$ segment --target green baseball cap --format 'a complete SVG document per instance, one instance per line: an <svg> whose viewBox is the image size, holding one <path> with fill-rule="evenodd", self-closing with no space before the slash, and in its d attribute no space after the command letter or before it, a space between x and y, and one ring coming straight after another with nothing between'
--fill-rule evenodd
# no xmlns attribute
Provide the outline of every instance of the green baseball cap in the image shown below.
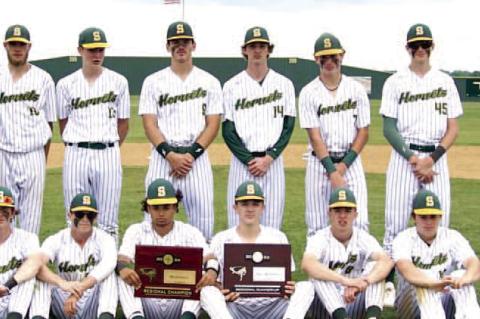
<svg viewBox="0 0 480 319"><path fill-rule="evenodd" d="M156 205L175 204L179 202L176 196L176 192L172 184L168 181L160 178L153 181L149 186L147 192L147 205Z"/></svg>
<svg viewBox="0 0 480 319"><path fill-rule="evenodd" d="M257 200L261 200L262 201L264 200L264 196L263 191L259 184L253 181L247 181L243 183L237 188L237 190L235 196L235 201Z"/></svg>
<svg viewBox="0 0 480 319"><path fill-rule="evenodd" d="M5 187L0 187L0 207L10 207L14 208L15 206L15 204L14 199L12 193L9 188Z"/></svg>
<svg viewBox="0 0 480 319"><path fill-rule="evenodd" d="M425 189L421 189L416 195L413 201L413 210L416 215L443 215L443 213L438 196L434 193Z"/></svg>
<svg viewBox="0 0 480 319"><path fill-rule="evenodd" d="M70 209L72 212L81 211L88 211L98 213L96 200L95 199L91 194L85 193L81 193L79 194L78 194L73 198L71 202Z"/></svg>
<svg viewBox="0 0 480 319"><path fill-rule="evenodd" d="M316 40L314 48L314 55L315 57L327 55L343 54L345 51L337 37L332 34L328 33L324 33Z"/></svg>
<svg viewBox="0 0 480 319"><path fill-rule="evenodd" d="M15 42L30 43L30 34L28 30L25 26L21 25L13 25L9 27L8 28L5 34L5 42Z"/></svg>
<svg viewBox="0 0 480 319"><path fill-rule="evenodd" d="M407 43L418 41L433 41L433 39L432 34L430 29L427 25L418 23L410 27L410 28L407 34Z"/></svg>
<svg viewBox="0 0 480 319"><path fill-rule="evenodd" d="M251 43L260 42L266 43L272 46L274 45L270 43L270 42L268 34L266 29L262 27L256 26L247 30L245 35L243 47Z"/></svg>
<svg viewBox="0 0 480 319"><path fill-rule="evenodd" d="M357 206L355 197L352 191L346 188L338 188L333 191L332 192L329 199L329 208L345 207L349 207L356 208Z"/></svg>
<svg viewBox="0 0 480 319"><path fill-rule="evenodd" d="M82 31L79 36L79 40L78 44L80 48L81 47L89 49L100 48L105 48L109 47L109 43L107 41L104 31L99 28L94 27L90 27Z"/></svg>
<svg viewBox="0 0 480 319"><path fill-rule="evenodd" d="M180 21L178 21L169 25L167 33L167 41L178 39L194 39L193 34L192 28L191 27L188 23Z"/></svg>

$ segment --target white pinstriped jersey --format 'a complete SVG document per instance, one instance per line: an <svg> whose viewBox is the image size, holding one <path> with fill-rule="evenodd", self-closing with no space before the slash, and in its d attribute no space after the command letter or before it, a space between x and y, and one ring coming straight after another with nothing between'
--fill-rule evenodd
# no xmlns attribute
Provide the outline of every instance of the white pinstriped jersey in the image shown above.
<svg viewBox="0 0 480 319"><path fill-rule="evenodd" d="M234 122L236 130L243 142L246 148L251 152L262 152L273 146L278 140L281 134L283 127L284 116L296 117L295 98L295 91L292 83L288 78L270 69L261 84L255 80L244 70L226 82L223 89L225 114L225 119Z"/></svg>
<svg viewBox="0 0 480 319"><path fill-rule="evenodd" d="M6 66L0 68L0 150L11 152L28 152L43 147L52 136L48 122L56 122L55 97L55 90L54 83L50 75L46 72L32 64L30 68L19 80L13 82L10 72Z"/></svg>
<svg viewBox="0 0 480 319"><path fill-rule="evenodd" d="M203 248L203 256L209 255L210 251L205 239L201 232L195 227L180 221L175 221L173 228L169 233L162 237L152 228L151 221L143 221L145 222L134 224L129 226L124 235L121 246L119 250L119 254L135 260L135 245L142 245L172 246L195 247Z"/></svg>
<svg viewBox="0 0 480 319"><path fill-rule="evenodd" d="M349 275L356 276L363 271L368 261L371 261L371 255L376 252L384 252L376 239L365 231L353 226L353 231L352 236L346 246L336 239L331 232L331 227L329 226L318 231L312 236L308 238L305 253L312 254L317 258L319 262L327 266L332 270L340 274L348 276Z"/></svg>
<svg viewBox="0 0 480 319"><path fill-rule="evenodd" d="M420 238L415 227L411 227L398 234L393 243L393 250L392 257L395 262L403 259L411 261L418 268L430 271L433 273L439 274L441 278L444 272L454 269L462 269L464 261L470 257L476 256L469 243L458 231L442 227L438 227L437 235L433 242L429 245Z"/></svg>
<svg viewBox="0 0 480 319"><path fill-rule="evenodd" d="M158 121L158 125L168 144L176 146L189 146L193 144L205 127L205 115L223 114L221 86L219 80L207 72L199 68L194 66L187 78L183 80L176 75L169 66L150 75L145 79L142 88L139 104L139 115L148 114L153 114L157 115Z"/></svg>
<svg viewBox="0 0 480 319"><path fill-rule="evenodd" d="M244 242L237 232L237 226L228 229L220 232L215 235L212 239L210 246L211 251L217 259L220 265L220 270L219 279L223 278L224 256L224 244L227 243L244 243ZM285 234L279 230L273 228L260 225L261 230L256 239L256 244L289 244L288 240ZM292 256L291 272L295 271L295 264Z"/></svg>
<svg viewBox="0 0 480 319"><path fill-rule="evenodd" d="M115 72L104 67L101 75L91 84L86 80L81 69L65 77L58 82L57 87L57 101L58 119L64 119L69 118L62 137L64 141L72 143L85 142L114 142L119 140L117 120L130 118L130 99L128 83L125 77Z"/></svg>
<svg viewBox="0 0 480 319"><path fill-rule="evenodd" d="M16 271L22 263L31 253L39 248L39 242L38 237L34 234L18 228L12 228L12 232L5 242L0 245L0 284L4 284Z"/></svg>
<svg viewBox="0 0 480 319"><path fill-rule="evenodd" d="M397 127L401 135L407 143L426 145L438 144L446 132L447 126L447 119L460 117L463 113L462 107L457 89L452 78L444 72L432 69L421 78L408 68L394 74L388 78L384 85L380 113L384 116L397 119Z"/></svg>
<svg viewBox="0 0 480 319"><path fill-rule="evenodd" d="M370 126L370 104L365 89L357 82L351 78L342 74L342 79L334 97L331 93L317 77L303 88L300 93L299 100L300 126L303 128L319 128L322 138L330 152L345 152L349 150L357 134L358 129ZM309 151L313 149L309 141Z"/></svg>
<svg viewBox="0 0 480 319"><path fill-rule="evenodd" d="M59 276L68 281L79 281L88 276L93 276L99 283L114 271L117 261L116 244L114 238L102 230L94 227L91 235L88 239L83 247L80 247L78 243L74 240L71 234L71 228L66 228L47 238L42 244L41 251L45 253L54 264Z"/></svg>

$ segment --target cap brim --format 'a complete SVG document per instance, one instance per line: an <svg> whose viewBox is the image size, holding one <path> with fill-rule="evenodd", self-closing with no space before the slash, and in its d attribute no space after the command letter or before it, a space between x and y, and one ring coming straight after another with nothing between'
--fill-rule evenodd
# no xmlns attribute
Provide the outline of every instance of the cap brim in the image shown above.
<svg viewBox="0 0 480 319"><path fill-rule="evenodd" d="M170 204L174 204L178 203L178 199L175 197L171 197L173 198L161 198L147 199L147 204L150 205L161 205Z"/></svg>
<svg viewBox="0 0 480 319"><path fill-rule="evenodd" d="M12 37L7 39L6 38L5 42L20 42L28 44L31 43L30 41L24 38L20 37Z"/></svg>
<svg viewBox="0 0 480 319"><path fill-rule="evenodd" d="M417 37L407 40L407 44L408 43L419 41L433 41L433 38L429 37Z"/></svg>
<svg viewBox="0 0 480 319"><path fill-rule="evenodd" d="M180 36L175 36L169 37L168 36L167 41L179 39L192 39L193 41L194 37L192 36L186 35L182 35Z"/></svg>
<svg viewBox="0 0 480 319"><path fill-rule="evenodd" d="M260 38L254 38L244 43L242 46L245 46L252 43L256 43L258 42L262 43L266 43L270 45L272 45L268 39Z"/></svg>
<svg viewBox="0 0 480 319"><path fill-rule="evenodd" d="M328 55L341 54L345 53L345 50L343 49L328 49L326 50L322 50L315 52L314 57L315 55L315 57Z"/></svg>
<svg viewBox="0 0 480 319"><path fill-rule="evenodd" d="M235 197L235 201L240 201L253 200L257 200L264 201L264 197L260 196L252 195L248 195L250 196L243 196Z"/></svg>
<svg viewBox="0 0 480 319"><path fill-rule="evenodd" d="M9 207L14 208L15 206L13 204L1 203L0 202L0 207Z"/></svg>
<svg viewBox="0 0 480 319"><path fill-rule="evenodd" d="M435 208L424 208L420 209L414 209L414 213L417 215L443 215L443 211L439 209Z"/></svg>
<svg viewBox="0 0 480 319"><path fill-rule="evenodd" d="M329 208L346 207L356 208L358 206L354 203L350 202L336 202L329 205Z"/></svg>
<svg viewBox="0 0 480 319"><path fill-rule="evenodd" d="M102 48L108 48L110 46L109 43L103 42L98 42L94 43L85 43L80 46L87 49Z"/></svg>
<svg viewBox="0 0 480 319"><path fill-rule="evenodd" d="M92 207L86 206L78 206L71 209L72 212L82 211L86 211L98 213L98 210Z"/></svg>

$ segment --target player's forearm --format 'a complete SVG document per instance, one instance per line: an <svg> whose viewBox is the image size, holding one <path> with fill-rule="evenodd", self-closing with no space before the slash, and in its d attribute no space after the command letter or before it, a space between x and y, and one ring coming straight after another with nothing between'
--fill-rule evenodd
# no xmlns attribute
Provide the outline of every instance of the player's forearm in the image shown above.
<svg viewBox="0 0 480 319"><path fill-rule="evenodd" d="M304 256L301 267L303 271L304 271L308 274L310 278L318 280L327 281L331 281L343 284L345 278L341 275L331 270L325 265L321 263L312 256Z"/></svg>
<svg viewBox="0 0 480 319"><path fill-rule="evenodd" d="M237 132L236 131L234 122L226 120L222 124L222 135L227 146L236 158L237 157L243 164L247 165L254 158L250 151L246 148Z"/></svg>
<svg viewBox="0 0 480 319"><path fill-rule="evenodd" d="M320 132L318 128L308 128L307 131L309 138L310 141L318 159L322 159L329 156L329 153L325 143L324 142L321 136Z"/></svg>
<svg viewBox="0 0 480 319"><path fill-rule="evenodd" d="M459 129L458 123L456 119L448 119L446 132L442 139L441 138L440 145L441 145L447 150L453 145L457 137L458 137Z"/></svg>
<svg viewBox="0 0 480 319"><path fill-rule="evenodd" d="M426 288L430 288L435 285L438 281L435 279L428 276L428 275L417 268L415 266L411 261L401 260L396 263L396 266L401 275L412 285L418 287Z"/></svg>
<svg viewBox="0 0 480 319"><path fill-rule="evenodd" d="M363 127L365 128L360 128L357 132L357 134L352 144L351 149L353 149L358 155L361 152L368 141L369 135L369 128L367 127Z"/></svg>
<svg viewBox="0 0 480 319"><path fill-rule="evenodd" d="M96 278L95 278L92 276L86 276L80 283L80 285L83 291L89 289L94 286L97 282Z"/></svg>
<svg viewBox="0 0 480 319"><path fill-rule="evenodd" d="M22 265L13 276L17 283L19 284L28 280L35 277L40 270L42 266L48 262L48 257L43 254L44 253L35 253L31 255L24 261Z"/></svg>
<svg viewBox="0 0 480 319"><path fill-rule="evenodd" d="M399 132L397 126L397 119L383 116L383 130L384 136L392 147L403 157L407 160L415 154L407 146L403 138Z"/></svg>
<svg viewBox="0 0 480 319"><path fill-rule="evenodd" d="M121 145L124 141L125 140L128 133L129 127L129 119L118 119L117 121L119 140L119 144Z"/></svg>
<svg viewBox="0 0 480 319"><path fill-rule="evenodd" d="M58 287L60 286L62 282L66 281L57 274L53 272L45 265L43 265L40 269L38 273L36 278L41 281L54 285Z"/></svg>
<svg viewBox="0 0 480 319"><path fill-rule="evenodd" d="M151 114L143 114L142 118L145 134L147 138L152 144L152 145L156 147L156 146L165 141L165 138L161 132L157 124L156 116Z"/></svg>
<svg viewBox="0 0 480 319"><path fill-rule="evenodd" d="M476 257L471 257L464 262L464 265L466 269L465 273L463 276L466 282L470 283L474 283L480 280L480 262L478 258Z"/></svg>
<svg viewBox="0 0 480 319"><path fill-rule="evenodd" d="M388 255L382 253L375 261L375 265L371 271L366 277L369 283L375 283L383 280L387 277L394 265L393 261L391 259Z"/></svg>
<svg viewBox="0 0 480 319"><path fill-rule="evenodd" d="M271 156L274 160L275 159L281 154L288 144L292 134L295 124L295 117L289 116L285 116L282 131L279 138L276 143L275 143L271 149L267 150L267 154Z"/></svg>
<svg viewBox="0 0 480 319"><path fill-rule="evenodd" d="M201 133L196 140L197 144L198 143L205 149L212 143L216 136L217 136L220 125L220 115L214 114L216 115L210 115L206 116L206 124L205 128Z"/></svg>

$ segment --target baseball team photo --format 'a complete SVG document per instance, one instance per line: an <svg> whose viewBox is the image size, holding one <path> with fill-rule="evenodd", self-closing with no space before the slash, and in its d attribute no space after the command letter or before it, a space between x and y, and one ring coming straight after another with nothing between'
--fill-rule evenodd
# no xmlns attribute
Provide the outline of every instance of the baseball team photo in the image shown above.
<svg viewBox="0 0 480 319"><path fill-rule="evenodd" d="M383 0L352 1L282 0L274 4L264 0L108 0L64 3L78 7L78 15L39 20L35 11L64 12L68 8L54 0L43 3L21 0L27 11L25 16L0 14L3 45L0 61L0 318L246 319L480 319L480 221L476 216L480 201L480 133L480 80L478 48L467 25L475 13L465 10L474 0L389 3ZM437 5L438 18L424 12ZM5 3L5 12L17 10L13 3ZM459 53L459 40L469 49ZM117 17L103 15L111 8ZM443 19L452 13L450 26Z"/></svg>

